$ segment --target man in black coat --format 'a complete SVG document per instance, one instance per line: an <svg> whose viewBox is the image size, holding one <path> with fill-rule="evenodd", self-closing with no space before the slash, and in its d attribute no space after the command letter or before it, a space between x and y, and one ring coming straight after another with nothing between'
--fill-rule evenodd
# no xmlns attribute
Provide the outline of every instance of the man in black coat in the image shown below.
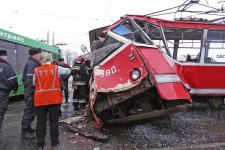
<svg viewBox="0 0 225 150"><path fill-rule="evenodd" d="M11 90L17 91L18 87L18 85L17 78L12 66L6 61L7 57L7 51L3 50L0 50L0 132L1 134L2 122L3 124L4 115L6 111L8 106L8 102L9 100L8 96Z"/></svg>
<svg viewBox="0 0 225 150"><path fill-rule="evenodd" d="M24 111L24 112L21 125L22 125L22 133L21 137L24 139L31 139L35 138L35 133L34 135L35 130L31 128L31 124L35 117L34 98L34 90L33 81L34 69L40 66L41 66L41 49L39 48L31 48L29 51L30 58L28 60L26 64L24 69L23 74L22 80L24 84L24 97L26 104Z"/></svg>

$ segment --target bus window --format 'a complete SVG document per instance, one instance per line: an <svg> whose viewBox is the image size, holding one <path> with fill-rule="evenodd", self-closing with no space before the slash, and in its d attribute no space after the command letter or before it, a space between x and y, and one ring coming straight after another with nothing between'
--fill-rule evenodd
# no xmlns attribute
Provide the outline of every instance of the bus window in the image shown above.
<svg viewBox="0 0 225 150"><path fill-rule="evenodd" d="M27 61L29 57L28 49L29 51L30 47L28 46L17 44L16 44L17 54L17 59L18 63L17 64L17 70L15 71L19 72L23 72L23 70Z"/></svg>
<svg viewBox="0 0 225 150"><path fill-rule="evenodd" d="M205 58L205 62L208 63L225 63L225 31L217 31L209 30L207 36L207 49Z"/></svg>
<svg viewBox="0 0 225 150"><path fill-rule="evenodd" d="M175 59L182 62L195 62L195 63L199 62L200 58L200 54L203 32L202 30L196 29L177 28L173 28L165 27L163 29L168 45L169 50L173 57Z"/></svg>
<svg viewBox="0 0 225 150"><path fill-rule="evenodd" d="M13 67L16 72L17 69L17 63L16 52L17 54L16 48L16 44L14 43L9 42L1 40L0 41L0 49L3 49L7 51L8 55L7 59Z"/></svg>

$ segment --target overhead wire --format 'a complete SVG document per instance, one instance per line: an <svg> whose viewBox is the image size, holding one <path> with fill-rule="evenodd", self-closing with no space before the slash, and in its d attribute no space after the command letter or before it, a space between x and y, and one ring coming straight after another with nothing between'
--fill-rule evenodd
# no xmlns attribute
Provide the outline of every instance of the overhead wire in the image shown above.
<svg viewBox="0 0 225 150"><path fill-rule="evenodd" d="M23 14L34 15L38 15L52 17L66 18L70 18L83 20L87 20L100 21L109 21L113 22L115 20L108 19L104 18L106 19L100 18L93 18L85 17L71 16L67 15L51 14L45 13L33 12L29 12L14 10L16 11L8 11L12 13L16 13L20 14L19 13Z"/></svg>

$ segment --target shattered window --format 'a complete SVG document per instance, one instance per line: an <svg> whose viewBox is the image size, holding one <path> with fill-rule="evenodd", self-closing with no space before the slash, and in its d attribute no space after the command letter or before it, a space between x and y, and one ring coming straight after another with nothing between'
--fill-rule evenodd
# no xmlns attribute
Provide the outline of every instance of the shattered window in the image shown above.
<svg viewBox="0 0 225 150"><path fill-rule="evenodd" d="M116 43L120 43L120 42L113 38L109 36L108 36L105 41L104 41L100 47L104 47L108 45Z"/></svg>
<svg viewBox="0 0 225 150"><path fill-rule="evenodd" d="M135 21L148 36L154 43L158 47L166 53L167 53L163 40L163 37L159 26L154 25L144 21L136 20Z"/></svg>
<svg viewBox="0 0 225 150"><path fill-rule="evenodd" d="M163 27L163 29L169 50L173 57L175 59L182 62L194 62L196 63L200 61L200 57L201 45L202 41L203 31L199 29L178 28L177 28Z"/></svg>
<svg viewBox="0 0 225 150"><path fill-rule="evenodd" d="M225 63L225 31L217 31L209 30L207 36L207 40L208 44L207 45L207 49L205 58L205 62L208 63Z"/></svg>
<svg viewBox="0 0 225 150"><path fill-rule="evenodd" d="M95 66L99 64L101 62L111 54L123 45L122 43L113 38L108 36L101 46L99 47L101 48L99 48L94 51L90 53L89 53L87 57L92 60L93 64L93 66Z"/></svg>
<svg viewBox="0 0 225 150"><path fill-rule="evenodd" d="M132 23L130 20L128 20L124 22L123 23L118 25L113 29L112 28L112 32L113 32L119 35L131 40L135 42L144 44L153 45L151 41L148 39L147 38L140 30L141 29L136 28Z"/></svg>

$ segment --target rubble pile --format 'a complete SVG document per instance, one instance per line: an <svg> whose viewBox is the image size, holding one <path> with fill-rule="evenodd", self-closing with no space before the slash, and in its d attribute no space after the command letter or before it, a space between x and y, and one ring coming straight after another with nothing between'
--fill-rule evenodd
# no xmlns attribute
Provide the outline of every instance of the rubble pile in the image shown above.
<svg viewBox="0 0 225 150"><path fill-rule="evenodd" d="M83 136L87 138L90 138L94 140L101 141L106 141L108 139L108 135L102 133L97 129L94 128L93 122L89 121L86 117L80 116L76 116L78 117L70 117L66 119L59 121L59 125L61 126L68 132L74 133L76 136L77 134Z"/></svg>

